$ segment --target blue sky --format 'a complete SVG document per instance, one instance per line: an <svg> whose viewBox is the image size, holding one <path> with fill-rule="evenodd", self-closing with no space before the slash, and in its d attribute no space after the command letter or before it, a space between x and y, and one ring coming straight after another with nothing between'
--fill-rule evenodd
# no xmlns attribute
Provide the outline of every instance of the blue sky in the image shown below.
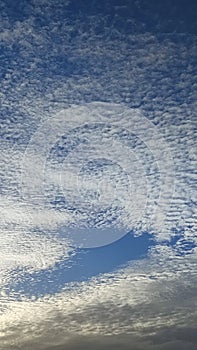
<svg viewBox="0 0 197 350"><path fill-rule="evenodd" d="M125 266L128 262L145 258L148 253L148 249L155 244L151 236L145 233L138 237L133 237L133 233L130 232L112 244L96 248L77 249L74 256L61 261L55 264L52 268L31 274L26 274L22 271L18 271L20 278L19 282L15 281L13 286L11 283L10 290L10 296L13 293L21 293L21 297L25 295L38 297L59 292L63 288L69 288L69 282L78 282L85 281L100 274L113 272L119 268Z"/></svg>
<svg viewBox="0 0 197 350"><path fill-rule="evenodd" d="M197 1L97 0L23 0L16 1L0 0L0 101L1 146L0 161L0 299L2 312L0 316L0 349L35 350L80 349L84 348L113 349L116 342L121 349L192 350L196 348L196 317L194 305L196 301L196 120L196 23Z"/></svg>

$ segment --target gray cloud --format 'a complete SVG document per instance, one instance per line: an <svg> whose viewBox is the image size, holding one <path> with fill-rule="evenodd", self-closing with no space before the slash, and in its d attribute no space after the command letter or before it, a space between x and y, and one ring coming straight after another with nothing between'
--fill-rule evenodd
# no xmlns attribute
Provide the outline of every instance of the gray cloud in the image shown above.
<svg viewBox="0 0 197 350"><path fill-rule="evenodd" d="M127 335L123 334L124 335L102 336L104 335L96 336L85 336L81 337L77 335L77 334L69 339L64 341L59 345L50 345L48 340L41 342L32 342L24 344L20 349L21 350L67 350L81 350L86 349L88 350L93 348L96 350L106 350L110 349L123 350L169 350L185 350L186 348L189 350L195 350L197 342L196 335L196 329L190 328L185 327L180 329L176 328L163 330L150 337L142 335L141 337L134 334ZM15 347L15 349L19 349L19 348Z"/></svg>
<svg viewBox="0 0 197 350"><path fill-rule="evenodd" d="M184 349L187 345L189 349L193 349L196 342L195 332L197 316L195 307L196 301L195 275L187 274L178 277L171 271L166 279L167 265L164 272L160 272L156 279L149 278L148 271L143 268L145 275L137 274L137 270L125 270L118 272L110 282L107 275L89 283L72 290L55 296L34 301L12 302L12 309L5 310L2 319L2 334L1 341L4 349L12 349L11 345L21 350L34 349L41 350L56 349L82 349L86 346L91 349L93 343L100 349L104 349L117 343L120 349L140 349L145 348L150 349ZM183 271L188 261L182 261L177 270ZM151 266L148 270L153 271L156 267Z"/></svg>

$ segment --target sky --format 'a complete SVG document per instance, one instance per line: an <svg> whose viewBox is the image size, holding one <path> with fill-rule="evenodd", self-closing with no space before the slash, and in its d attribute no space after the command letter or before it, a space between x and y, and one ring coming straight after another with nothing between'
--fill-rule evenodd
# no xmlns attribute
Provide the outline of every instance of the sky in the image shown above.
<svg viewBox="0 0 197 350"><path fill-rule="evenodd" d="M1 135L0 160L0 350L80 350L84 349L151 350L193 350L197 347L196 230L196 131L197 63L196 27L197 3L192 0L148 0L80 0L0 0L0 131Z"/></svg>

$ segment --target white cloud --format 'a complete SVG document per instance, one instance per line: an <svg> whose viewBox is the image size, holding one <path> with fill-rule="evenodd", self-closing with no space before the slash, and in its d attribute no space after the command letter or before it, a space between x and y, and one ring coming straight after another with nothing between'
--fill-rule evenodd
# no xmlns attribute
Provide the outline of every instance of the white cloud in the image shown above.
<svg viewBox="0 0 197 350"><path fill-rule="evenodd" d="M17 267L37 271L54 265L56 261L68 256L70 250L68 242L57 235L59 225L87 220L87 209L83 215L77 211L58 211L50 207L47 201L36 209L31 197L25 202L21 198L21 162L26 148L41 122L54 119L59 112L74 104L84 106L86 102L101 101L126 105L131 108L138 108L146 118L156 125L158 132L157 144L160 151L160 134L164 137L173 157L175 176L175 188L171 205L166 209L158 207L158 217L165 218L165 228L160 223L154 231L158 246L151 251L151 258L110 276L103 276L93 280L89 284L83 283L71 291L36 301L24 300L20 303L15 300L10 301L4 289L1 295L3 312L0 319L3 350L30 348L44 349L63 344L78 348L78 343L68 339L77 333L86 336L83 345L95 335L94 341L102 336L100 347L111 346L105 338L106 334L129 333L144 334L160 335L167 325L169 329L194 327L194 320L196 251L186 256L176 255L177 251L184 253L184 242L196 242L195 176L196 162L194 141L195 135L194 117L196 108L194 58L196 54L195 38L190 36L179 36L177 42L172 35L160 37L149 33L126 36L117 32L117 28L107 27L107 19L95 16L88 19L91 31L84 31L82 18L71 23L67 20L62 20L61 29L53 14L53 1L35 1L29 3L25 19L11 24L4 5L1 12L1 42L6 46L2 56L3 66L1 84L1 121L2 127L1 170L0 174L2 195L1 202L1 232L0 237L1 285L8 281L10 271ZM137 146L132 153L119 149L118 143L114 143L113 158L125 166L129 157L137 167L130 166L128 171L139 187L138 198L145 198L148 191L149 209L157 198L160 183L156 163L143 143ZM50 183L56 185L60 179L56 177L57 164L52 166L49 159L43 167L48 183L45 189L49 197L55 193ZM144 347L137 338L136 347L155 349L182 349L184 344L174 340L175 336L167 343L152 345L147 339ZM34 176L31 180L38 195L39 174L40 168L38 163L30 162ZM173 248L164 245L163 240L169 240L181 232L183 236ZM153 230L153 226L146 223L151 213L147 212L137 230L148 229ZM102 149L101 138L92 137L91 142L96 146L96 157ZM36 15L47 19L47 25L41 29L34 21ZM113 186L104 193L103 204L114 198L111 194ZM126 191L127 179L123 176L120 182L120 189ZM158 159L167 170L165 151ZM78 113L72 121L78 123L81 117L80 110L77 106ZM64 177L74 175L64 165ZM81 189L87 194L87 182L81 183ZM83 195L80 199L75 196L75 204L82 205ZM126 226L130 224L126 213L122 218ZM106 184L113 168L109 167L107 171ZM120 120L119 127L125 126L124 115ZM99 188L96 183L91 182L91 190ZM164 191L170 189L170 183L166 181ZM127 349L129 343L122 341L121 345ZM184 348L194 348L192 342ZM101 33L97 35L97 29L102 27ZM81 149L89 154L85 146ZM116 168L116 180L119 175ZM147 185L143 182L146 177Z"/></svg>
<svg viewBox="0 0 197 350"><path fill-rule="evenodd" d="M12 302L4 312L1 318L2 329L1 327L2 344L6 347L12 339L19 348L27 347L39 343L42 349L48 349L49 344L55 346L69 344L75 334L87 337L114 336L125 334L146 339L146 335L154 340L158 333L166 329L169 331L174 328L194 327L196 314L194 306L196 293L195 284L195 274L191 267L191 259L187 258L174 261L174 266L163 256L163 264L158 254L160 261L160 267L156 258L149 260L109 275L107 274L94 279L88 283L77 284L75 288L50 297L41 298L36 301L25 300L18 302ZM50 333L55 329L56 337ZM11 324L15 324L15 328L11 329ZM5 336L9 337L8 342Z"/></svg>

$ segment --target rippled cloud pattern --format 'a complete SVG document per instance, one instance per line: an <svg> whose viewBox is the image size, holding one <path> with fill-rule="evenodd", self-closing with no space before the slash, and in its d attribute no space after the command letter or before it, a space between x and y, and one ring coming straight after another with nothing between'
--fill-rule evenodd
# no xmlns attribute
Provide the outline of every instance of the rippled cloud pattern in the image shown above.
<svg viewBox="0 0 197 350"><path fill-rule="evenodd" d="M166 2L137 0L124 2L112 0L103 1L47 0L0 0L0 76L0 130L1 134L0 175L0 350L57 350L100 349L195 350L197 345L196 328L197 321L196 308L196 245L197 241L196 228L196 72L196 2L191 0L189 4L183 1Z"/></svg>

